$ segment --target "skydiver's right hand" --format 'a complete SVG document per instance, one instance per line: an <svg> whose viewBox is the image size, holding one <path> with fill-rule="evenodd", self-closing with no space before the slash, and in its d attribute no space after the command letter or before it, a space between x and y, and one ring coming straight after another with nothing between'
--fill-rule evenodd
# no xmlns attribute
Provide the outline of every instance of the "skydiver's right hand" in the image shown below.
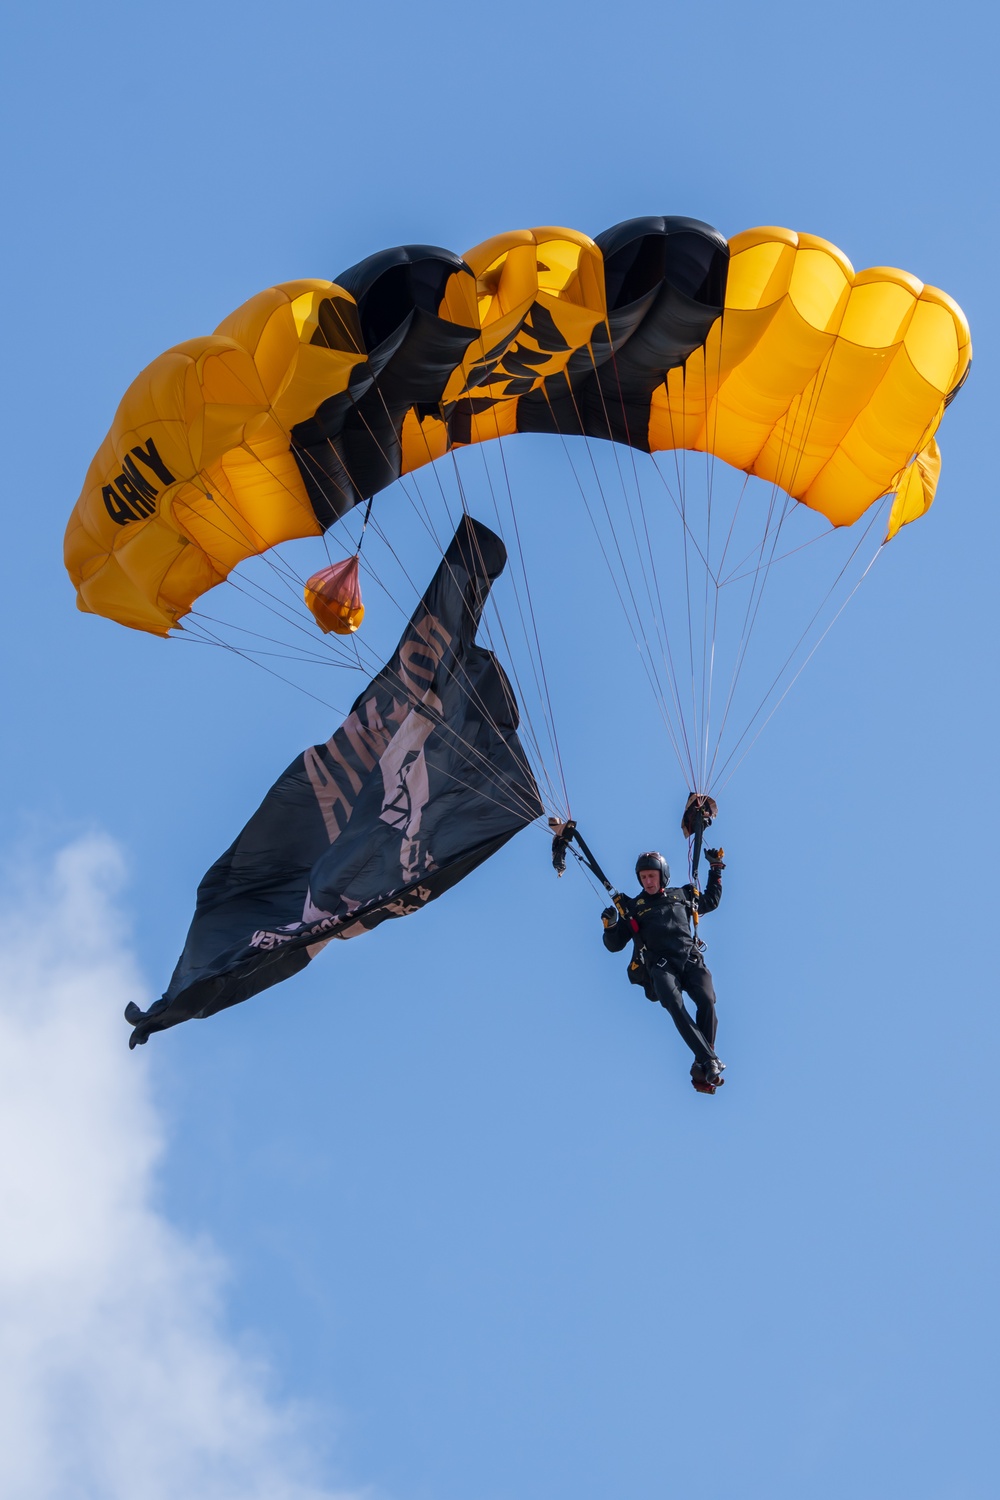
<svg viewBox="0 0 1000 1500"><path fill-rule="evenodd" d="M615 925L619 918L619 913L616 907L613 905L606 908L602 913L602 921L605 929L609 928Z"/></svg>
<svg viewBox="0 0 1000 1500"><path fill-rule="evenodd" d="M627 922L633 922L635 917L635 909L633 900L623 893L616 893L614 900L620 918Z"/></svg>

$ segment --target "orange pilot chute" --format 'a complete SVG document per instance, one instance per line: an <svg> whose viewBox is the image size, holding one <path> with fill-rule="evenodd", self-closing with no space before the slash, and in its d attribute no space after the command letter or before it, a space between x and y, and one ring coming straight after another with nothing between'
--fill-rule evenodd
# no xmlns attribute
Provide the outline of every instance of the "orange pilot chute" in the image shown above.
<svg viewBox="0 0 1000 1500"><path fill-rule="evenodd" d="M318 571L307 580L304 589L305 602L323 633L346 635L354 634L361 624L365 613L361 592L359 574L359 556L355 555Z"/></svg>

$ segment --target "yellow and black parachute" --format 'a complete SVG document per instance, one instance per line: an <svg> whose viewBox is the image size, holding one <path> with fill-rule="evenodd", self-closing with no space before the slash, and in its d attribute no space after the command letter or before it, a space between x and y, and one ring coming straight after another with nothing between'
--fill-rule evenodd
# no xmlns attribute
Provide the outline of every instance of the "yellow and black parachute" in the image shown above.
<svg viewBox="0 0 1000 1500"><path fill-rule="evenodd" d="M837 526L850 525L878 499L894 493L887 536L927 511L941 468L935 434L945 407L966 376L972 354L968 323L952 298L901 270L877 267L856 273L844 255L824 239L779 228L751 229L728 240L705 223L677 217L631 219L595 237L554 227L501 234L461 256L437 248L414 245L380 252L333 280L301 280L267 289L237 309L210 335L179 344L156 359L131 385L93 462L66 532L65 557L81 608L163 636L241 561L289 539L320 534L360 500L456 448L523 431L609 439L643 450L698 449L772 483Z"/></svg>

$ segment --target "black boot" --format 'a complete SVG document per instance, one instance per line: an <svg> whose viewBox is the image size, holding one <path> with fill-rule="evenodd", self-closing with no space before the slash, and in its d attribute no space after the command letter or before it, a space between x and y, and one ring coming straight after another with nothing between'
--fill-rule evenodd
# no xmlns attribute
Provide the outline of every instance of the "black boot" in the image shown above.
<svg viewBox="0 0 1000 1500"><path fill-rule="evenodd" d="M714 1057L703 1063L694 1062L691 1068L691 1082L697 1093L714 1094L719 1086L723 1085L725 1081L721 1074L726 1065Z"/></svg>

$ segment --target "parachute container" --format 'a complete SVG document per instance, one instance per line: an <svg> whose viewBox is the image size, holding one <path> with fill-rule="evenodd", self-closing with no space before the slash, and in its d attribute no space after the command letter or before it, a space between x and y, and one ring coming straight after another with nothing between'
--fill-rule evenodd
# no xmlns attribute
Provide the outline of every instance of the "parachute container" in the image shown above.
<svg viewBox="0 0 1000 1500"><path fill-rule="evenodd" d="M356 555L321 570L309 578L304 589L305 602L323 632L327 634L349 635L357 631L364 617L364 612L359 579L359 560Z"/></svg>

